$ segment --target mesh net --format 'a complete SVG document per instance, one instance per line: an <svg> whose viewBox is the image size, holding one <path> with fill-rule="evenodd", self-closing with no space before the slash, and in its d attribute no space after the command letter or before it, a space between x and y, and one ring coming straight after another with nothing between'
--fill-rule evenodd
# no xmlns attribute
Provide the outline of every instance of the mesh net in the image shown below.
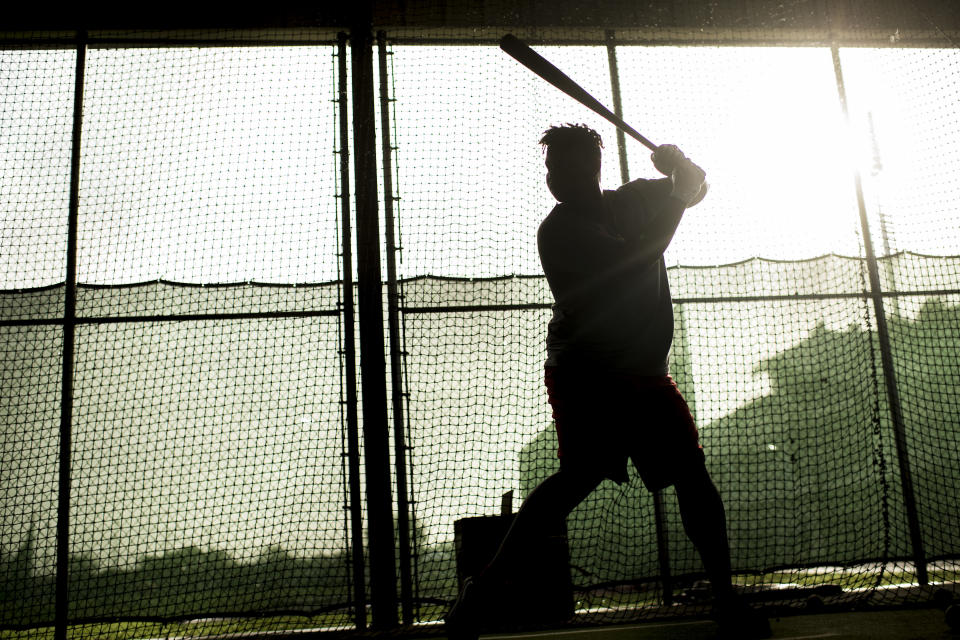
<svg viewBox="0 0 960 640"><path fill-rule="evenodd" d="M338 262L339 215L333 48L328 39L307 47L91 48L86 55L77 241L76 350L73 360L68 612L80 635L120 632L95 623L115 619L186 620L179 632L264 628L244 618L273 614L272 626L302 626L306 615L317 628L353 626L343 411L341 289ZM23 627L51 624L54 610L63 327L41 323L64 318L64 286L75 52L4 50L4 163L3 321L4 340L3 624Z"/></svg>
<svg viewBox="0 0 960 640"><path fill-rule="evenodd" d="M927 597L914 589L924 569L935 586L957 583L960 392L960 215L957 20L931 4L862 16L810 14L797 2L757 12L751 3L682 3L672 11L616 2L598 12L500 11L492 2L456 13L445 4L419 3L400 18L374 13L386 44L373 52L378 134L390 136L376 160L391 173L359 176L343 160L371 151L341 144L340 124L355 125L353 113L337 110L339 55L334 32L303 29L96 32L86 53L77 219L76 327L66 280L76 53L69 33L9 33L0 54L0 217L0 418L3 424L0 472L0 627L45 637L60 610L78 637L153 637L295 628L354 630L364 626L372 576L363 492L370 472L350 440L347 322L341 179L376 181L399 247L381 246L383 264L394 254L399 300L384 299L398 314L393 352L400 400L384 409L404 430L390 434L394 515L411 529L394 540L403 622L436 622L457 592L455 521L497 514L507 490L523 497L557 468L556 442L543 384L544 335L552 301L537 255L536 230L554 203L544 184L540 133L553 124L584 121L604 137L603 187L657 175L645 149L508 58L495 43L512 30L653 141L675 143L707 170L711 194L686 216L666 254L676 323L670 367L696 418L712 475L726 504L736 583L757 602L799 607L814 590L836 605L888 604ZM673 489L665 490L662 510L633 473L628 484L603 483L567 520L577 622L617 621L703 613L703 566L683 531ZM72 401L68 558L57 558L61 407ZM866 251L853 170L858 172L875 259ZM70 386L63 388L64 335L75 337ZM68 570L69 599L57 595L57 563ZM838 96L838 64L848 112Z"/></svg>

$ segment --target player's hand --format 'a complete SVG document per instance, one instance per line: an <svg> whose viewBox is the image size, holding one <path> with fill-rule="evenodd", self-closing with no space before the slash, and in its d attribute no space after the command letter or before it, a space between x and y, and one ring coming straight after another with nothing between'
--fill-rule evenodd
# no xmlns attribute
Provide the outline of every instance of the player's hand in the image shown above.
<svg viewBox="0 0 960 640"><path fill-rule="evenodd" d="M707 189L704 170L688 159L677 146L669 145L661 145L652 153L651 158L655 167L670 178L673 185L671 195L684 203L687 208L701 201L706 194Z"/></svg>
<svg viewBox="0 0 960 640"><path fill-rule="evenodd" d="M677 146L670 144L659 145L651 155L651 159L654 165L659 171L665 175L670 176L679 163L687 158Z"/></svg>

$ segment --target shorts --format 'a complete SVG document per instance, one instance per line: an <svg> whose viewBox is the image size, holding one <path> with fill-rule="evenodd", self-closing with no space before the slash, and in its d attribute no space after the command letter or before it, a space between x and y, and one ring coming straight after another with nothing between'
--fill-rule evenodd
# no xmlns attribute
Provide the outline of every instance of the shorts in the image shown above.
<svg viewBox="0 0 960 640"><path fill-rule="evenodd" d="M620 484L628 480L627 459L632 461L646 487L652 491L666 487L704 464L704 456L697 429L688 406L673 379L668 376L646 376L547 366L545 372L545 381L556 427L561 468L602 475Z"/></svg>

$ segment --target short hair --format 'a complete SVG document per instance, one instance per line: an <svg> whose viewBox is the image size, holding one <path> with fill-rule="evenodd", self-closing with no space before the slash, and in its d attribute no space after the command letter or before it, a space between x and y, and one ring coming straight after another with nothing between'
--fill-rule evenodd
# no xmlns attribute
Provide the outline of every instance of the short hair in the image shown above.
<svg viewBox="0 0 960 640"><path fill-rule="evenodd" d="M584 124L574 124L568 123L560 126L553 126L546 130L539 142L543 147L545 152L548 148L553 148L563 152L568 151L578 151L593 154L596 158L600 157L603 146L602 138L596 131Z"/></svg>

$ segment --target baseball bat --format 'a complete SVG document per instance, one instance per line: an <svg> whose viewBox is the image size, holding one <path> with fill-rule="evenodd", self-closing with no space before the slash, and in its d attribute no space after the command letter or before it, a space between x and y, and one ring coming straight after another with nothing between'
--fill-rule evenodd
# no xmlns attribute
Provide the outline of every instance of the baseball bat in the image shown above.
<svg viewBox="0 0 960 640"><path fill-rule="evenodd" d="M606 119L651 150L656 150L657 146L634 129L619 117L608 109L558 68L533 50L525 43L511 34L501 37L500 44L501 49L546 81Z"/></svg>

